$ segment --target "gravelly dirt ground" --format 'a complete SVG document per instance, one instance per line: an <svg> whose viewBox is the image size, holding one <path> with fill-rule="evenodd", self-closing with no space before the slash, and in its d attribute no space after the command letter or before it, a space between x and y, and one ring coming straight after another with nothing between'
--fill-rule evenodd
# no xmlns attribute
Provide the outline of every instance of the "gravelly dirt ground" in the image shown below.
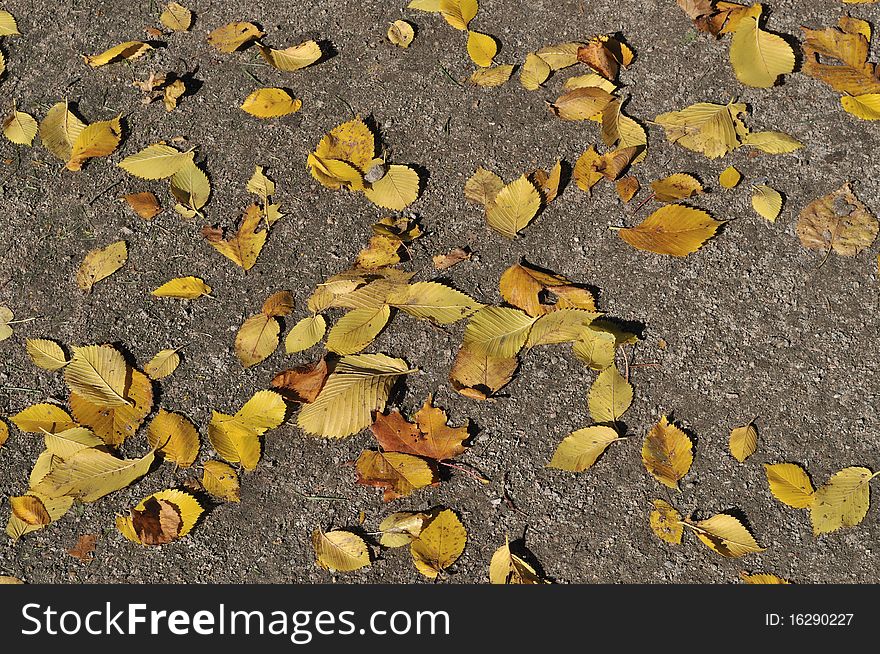
<svg viewBox="0 0 880 654"><path fill-rule="evenodd" d="M508 179L561 158L570 163L600 138L594 124L560 122L545 109L572 71L558 72L541 91L528 93L514 80L499 89L459 88L440 69L462 79L471 71L463 37L439 17L404 9L405 1L273 2L189 1L197 16L192 33L169 35L165 47L139 60L92 70L77 56L141 37L159 14L151 3L9 1L5 7L18 18L23 37L3 40L8 69L0 97L41 118L50 105L67 96L90 122L125 112L130 130L117 154L70 174L43 149L0 144L3 208L0 217L0 301L22 318L40 316L0 345L0 415L12 414L37 401L66 398L60 376L35 370L24 352L25 337L50 337L69 344L118 342L142 364L161 348L185 345L183 366L160 386L162 406L184 412L204 428L213 409L232 412L279 369L314 358L277 353L254 369L242 370L231 349L235 331L272 291L290 289L298 301L292 321L305 314L305 300L316 283L348 266L382 212L360 197L319 187L305 169L305 156L324 132L356 113L374 118L392 161L419 165L429 173L426 193L410 208L429 231L413 250L418 279L431 279L430 255L468 244L477 256L445 275L455 286L486 302L498 302L498 275L521 257L601 289L601 305L613 315L645 325L634 361L658 365L634 368L635 402L625 418L633 439L612 446L594 468L579 476L543 467L562 436L589 423L585 396L592 377L563 345L526 355L519 375L496 403L479 403L454 394L445 381L463 327L444 332L400 315L371 348L404 358L423 372L407 378L401 406L414 410L431 391L456 423L471 418L480 431L466 459L494 481L485 487L462 475L386 506L374 490L355 486L351 462L371 440L368 432L337 443L309 438L289 423L268 435L263 462L242 480L242 503L219 506L182 542L148 550L125 541L112 520L147 494L187 477L165 465L135 485L75 511L43 531L0 545L0 572L36 582L420 582L406 550L385 551L369 569L336 578L315 566L309 535L316 526L352 526L363 509L367 531L393 510L449 506L459 511L470 537L451 582L484 582L491 554L505 539L522 537L549 577L560 582L733 582L739 570L773 572L797 582L875 582L880 572L876 550L880 527L876 500L861 526L815 539L806 512L783 507L770 496L761 463L788 461L803 463L817 483L848 464L879 468L877 352L878 314L877 247L852 259L833 256L819 269L821 255L803 250L793 230L799 209L849 179L866 204L878 210L877 127L844 113L833 90L797 73L773 90L746 89L737 82L727 61L728 43L697 35L672 0L520 2L485 0L472 26L501 40L500 63L518 63L542 45L620 31L639 56L624 78L628 113L643 121L698 101L747 101L751 128L784 130L808 144L794 155L748 157L744 149L716 162L664 142L662 130L651 125L649 158L634 171L643 183L677 171L694 172L714 191L695 202L731 223L699 252L682 260L632 250L607 227L636 223L608 185L589 197L572 185L512 244L489 231L478 208L465 202L461 187L479 164ZM207 212L210 222L233 226L250 199L244 187L256 163L268 167L287 217L275 226L255 268L246 275L205 244L196 224L167 211L147 224L116 200L124 193L165 187L133 179L111 164L153 142L181 135L197 148L215 187ZM660 543L648 530L649 501L669 496L639 463L640 442L651 423L668 411L696 437L696 461L672 501L684 513L742 509L767 552L732 561L717 556L688 536L679 548ZM338 54L306 70L286 74L258 65L255 51L220 56L205 42L205 32L232 20L255 20L278 47L312 38L330 41ZM169 115L159 104L143 107L131 83L152 71L192 71L203 86ZM72 275L87 250L123 237L129 243L129 264L86 297L76 289ZM799 38L799 25L832 26L846 10L835 0L774 0L769 28ZM304 102L298 115L258 122L236 108L257 83L290 87ZM0 453L0 493L20 494L41 443L14 430ZM173 275L200 275L215 289L216 301L156 301L148 292ZM781 217L772 225L751 212L748 184L765 179L787 197ZM755 416L760 434L759 452L741 465L725 451L728 431ZM407 51L383 39L388 24L401 17L417 25L417 39ZM64 552L84 533L102 533L93 562L84 565ZM731 193L717 189L717 174L731 163L745 173L747 182ZM880 5L850 8L851 14L877 21ZM499 502L504 477L519 513ZM128 454L146 451L140 436L126 444ZM305 500L303 494L343 497L335 502Z"/></svg>

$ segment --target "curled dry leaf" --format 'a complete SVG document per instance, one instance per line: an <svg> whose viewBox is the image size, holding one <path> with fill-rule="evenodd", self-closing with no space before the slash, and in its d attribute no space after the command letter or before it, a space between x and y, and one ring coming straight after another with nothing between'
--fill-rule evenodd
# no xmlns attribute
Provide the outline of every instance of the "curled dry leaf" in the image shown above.
<svg viewBox="0 0 880 654"><path fill-rule="evenodd" d="M650 184L656 199L661 202L676 202L693 196L702 193L703 189L702 185L698 179L691 175L686 173L676 173L660 180L655 181Z"/></svg>
<svg viewBox="0 0 880 654"><path fill-rule="evenodd" d="M786 585L792 583L776 575L763 573L751 574L742 571L738 574L745 584L758 585Z"/></svg>
<svg viewBox="0 0 880 654"><path fill-rule="evenodd" d="M521 585L542 584L546 583L531 565L521 558L511 552L509 541L505 538L505 544L494 552L490 562L489 571L489 578L491 584Z"/></svg>
<svg viewBox="0 0 880 654"><path fill-rule="evenodd" d="M138 41L128 41L112 47L99 54L83 57L84 61L89 65L93 67L98 67L124 60L132 60L141 56L154 48L150 44Z"/></svg>
<svg viewBox="0 0 880 654"><path fill-rule="evenodd" d="M457 247L444 254L433 255L432 260L435 270L445 270L454 266L461 262L471 260L472 254L469 248L461 248Z"/></svg>
<svg viewBox="0 0 880 654"><path fill-rule="evenodd" d="M308 404L314 402L324 385L329 374L329 370L326 360L323 358L314 363L307 364L280 372L272 379L271 384L288 401Z"/></svg>
<svg viewBox="0 0 880 654"><path fill-rule="evenodd" d="M410 495L413 491L440 482L435 467L431 462L417 456L399 452L386 452L366 450L359 455L355 465L358 483L384 489L383 500L387 502L397 498Z"/></svg>
<svg viewBox="0 0 880 654"><path fill-rule="evenodd" d="M224 239L222 230L212 227L204 227L201 232L210 245L236 264L245 270L250 270L254 265L259 254L264 246L267 236L267 230L257 231L262 219L262 213L258 205L254 204L247 209L237 232L234 237Z"/></svg>
<svg viewBox="0 0 880 654"><path fill-rule="evenodd" d="M94 558L94 552L99 535L95 534L82 534L79 538L76 543L72 548L67 550L67 553L78 560L83 563L90 563Z"/></svg>
<svg viewBox="0 0 880 654"><path fill-rule="evenodd" d="M320 60L323 55L319 45L314 41L310 40L284 49L274 49L258 43L258 48L263 59L273 67L284 72L292 72L308 66Z"/></svg>
<svg viewBox="0 0 880 654"><path fill-rule="evenodd" d="M392 22L387 32L387 36L390 42L395 45L406 48L412 43L415 35L414 30L411 24L402 20Z"/></svg>
<svg viewBox="0 0 880 654"><path fill-rule="evenodd" d="M132 541L146 546L167 544L185 536L191 531L204 511L204 509L193 495L177 489L170 489L151 494L131 510L129 516L117 516L115 524L124 537Z"/></svg>

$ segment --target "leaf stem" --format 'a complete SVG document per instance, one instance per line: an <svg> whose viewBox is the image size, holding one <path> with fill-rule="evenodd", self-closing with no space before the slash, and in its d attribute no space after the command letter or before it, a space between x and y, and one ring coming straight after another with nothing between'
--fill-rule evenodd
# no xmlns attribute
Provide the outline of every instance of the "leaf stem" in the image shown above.
<svg viewBox="0 0 880 654"><path fill-rule="evenodd" d="M457 464L444 461L439 461L436 463L450 468L458 470L470 476L477 481L485 485L487 485L492 482L478 473L462 465Z"/></svg>

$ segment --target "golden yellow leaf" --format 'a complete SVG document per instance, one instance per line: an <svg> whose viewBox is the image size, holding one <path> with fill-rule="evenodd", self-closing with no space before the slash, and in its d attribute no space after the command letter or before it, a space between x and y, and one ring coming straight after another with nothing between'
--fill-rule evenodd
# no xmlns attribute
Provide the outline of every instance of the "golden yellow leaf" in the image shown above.
<svg viewBox="0 0 880 654"><path fill-rule="evenodd" d="M490 562L489 571L489 578L491 584L523 585L542 584L546 583L530 564L510 551L509 542L506 538L505 544L494 552Z"/></svg>
<svg viewBox="0 0 880 654"><path fill-rule="evenodd" d="M790 582L776 575L763 573L755 574L750 575L743 571L738 574L745 584L760 585L788 585Z"/></svg>
<svg viewBox="0 0 880 654"><path fill-rule="evenodd" d="M187 218L191 218L198 214L199 210L207 203L211 193L211 187L207 176L194 161L188 161L170 178L170 191L178 202L174 209Z"/></svg>
<svg viewBox="0 0 880 654"><path fill-rule="evenodd" d="M177 489L168 489L153 494L145 498L129 512L129 516L116 516L116 526L127 539L145 546L166 544L182 538L190 532L205 510L193 495Z"/></svg>
<svg viewBox="0 0 880 654"><path fill-rule="evenodd" d="M658 201L667 203L674 202L688 198L703 192L702 184L693 176L686 173L676 173L660 180L654 181L650 185L654 192L655 197Z"/></svg>
<svg viewBox="0 0 880 654"><path fill-rule="evenodd" d="M235 237L228 239L223 239L220 230L212 228L206 228L201 231L210 244L222 254L245 270L251 269L264 245L267 237L267 230L257 231L262 218L262 213L258 205L254 204L247 209Z"/></svg>
<svg viewBox="0 0 880 654"><path fill-rule="evenodd" d="M393 164L388 166L385 175L363 190L366 196L374 205L397 211L401 211L417 199L419 192L420 177L414 169L404 165Z"/></svg>
<svg viewBox="0 0 880 654"><path fill-rule="evenodd" d="M823 250L827 252L833 251L842 256L853 256L867 248L874 242L880 229L880 224L867 208L853 193L847 182L839 189L812 202L802 210L795 230L804 248Z"/></svg>
<svg viewBox="0 0 880 654"><path fill-rule="evenodd" d="M525 347L530 348L541 345L558 344L578 341L580 336L592 322L596 318L602 314L574 308L561 308L538 317L529 333Z"/></svg>
<svg viewBox="0 0 880 654"><path fill-rule="evenodd" d="M92 502L105 495L125 487L148 472L154 460L152 451L140 459L120 459L98 448L85 448L57 464L32 490L52 498L63 496L69 496L84 502Z"/></svg>
<svg viewBox="0 0 880 654"><path fill-rule="evenodd" d="M808 508L812 505L814 492L812 484L806 471L800 465L789 463L765 464L765 468L768 484L771 492L776 499L785 504L794 508Z"/></svg>
<svg viewBox="0 0 880 654"><path fill-rule="evenodd" d="M200 297L209 295L212 290L202 279L192 276L177 278L172 279L155 289L151 294L157 297L167 297L181 299L195 299Z"/></svg>
<svg viewBox="0 0 880 654"><path fill-rule="evenodd" d="M241 106L244 111L258 118L274 118L294 113L300 109L302 105L301 100L293 98L286 90L279 88L261 88L252 92L244 101Z"/></svg>
<svg viewBox="0 0 880 654"><path fill-rule="evenodd" d="M150 192L142 192L124 195L121 199L125 201L135 213L145 220L150 220L160 213L162 209L155 195Z"/></svg>
<svg viewBox="0 0 880 654"><path fill-rule="evenodd" d="M754 147L768 154L784 154L793 152L803 147L803 143L791 136L782 132L770 131L762 131L760 132L750 132L741 139L743 145Z"/></svg>
<svg viewBox="0 0 880 654"><path fill-rule="evenodd" d="M625 203L629 203L633 197L637 194L640 189L640 185L636 177L629 176L617 180L615 184L615 189L621 200Z"/></svg>
<svg viewBox="0 0 880 654"><path fill-rule="evenodd" d="M486 219L489 226L507 238L514 238L518 232L526 227L536 215L541 206L541 195L531 181L523 175L514 181L504 186L490 203L486 205Z"/></svg>
<svg viewBox="0 0 880 654"><path fill-rule="evenodd" d="M98 67L123 60L130 60L138 58L154 48L150 44L138 41L129 41L114 46L99 54L84 57L85 62L93 67Z"/></svg>
<svg viewBox="0 0 880 654"><path fill-rule="evenodd" d="M483 400L487 399L510 382L518 366L519 362L516 356L508 357L497 357L489 355L481 348L462 346L458 353L449 374L449 379L455 391L472 399Z"/></svg>
<svg viewBox="0 0 880 654"><path fill-rule="evenodd" d="M656 253L682 257L694 252L716 233L718 228L724 222L715 220L706 211L678 204L673 204L662 207L653 213L637 226L618 230L619 237L635 248Z"/></svg>
<svg viewBox="0 0 880 654"><path fill-rule="evenodd" d="M862 521L868 512L870 501L869 483L875 475L866 467L848 467L836 473L821 487L815 491L810 509L810 514L814 535L832 532L843 527L849 527L857 525Z"/></svg>
<svg viewBox="0 0 880 654"><path fill-rule="evenodd" d="M589 74L568 78L564 84L564 88L571 90L580 88L595 87L603 89L610 94L617 90L617 85L604 77L596 73L589 73Z"/></svg>
<svg viewBox="0 0 880 654"><path fill-rule="evenodd" d="M772 87L780 76L791 73L795 65L795 55L791 46L780 36L761 30L756 17L746 17L740 21L730 45L730 60L738 80L746 86L762 88Z"/></svg>
<svg viewBox="0 0 880 654"><path fill-rule="evenodd" d="M387 36L390 42L395 45L406 48L412 43L415 35L412 25L406 21L400 20L392 22L387 32Z"/></svg>
<svg viewBox="0 0 880 654"><path fill-rule="evenodd" d="M326 329L326 323L324 317L320 314L307 317L299 321L290 331L285 339L285 348L287 353L290 354L308 349L318 343L324 336Z"/></svg>
<svg viewBox="0 0 880 654"><path fill-rule="evenodd" d="M309 40L282 50L258 44L258 48L262 57L273 67L284 72L292 72L308 66L318 61L323 56L319 45L315 41Z"/></svg>
<svg viewBox="0 0 880 654"><path fill-rule="evenodd" d="M721 555L730 558L740 557L746 554L764 551L765 548L760 547L746 526L737 518L729 514L721 513L695 523L685 522L696 534L699 540L712 550Z"/></svg>
<svg viewBox="0 0 880 654"><path fill-rule="evenodd" d="M121 136L121 117L118 116L112 120L93 123L87 126L80 132L72 146L70 158L66 165L67 169L74 171L80 170L84 162L90 158L109 156L118 146Z"/></svg>
<svg viewBox="0 0 880 654"><path fill-rule="evenodd" d="M492 66L494 57L497 53L498 45L496 41L492 36L478 32L468 30L467 50L470 57L476 65L485 68Z"/></svg>
<svg viewBox="0 0 880 654"><path fill-rule="evenodd" d="M658 500L656 499L652 501L654 508L651 512L649 517L649 521L651 529L656 536L662 540L674 544L680 544L682 539L683 533L682 517L677 510L664 500Z"/></svg>
<svg viewBox="0 0 880 654"><path fill-rule="evenodd" d="M126 404L108 406L104 403L92 401L76 392L71 393L69 403L74 417L79 423L89 426L107 444L115 447L120 445L129 437L134 435L144 419L152 410L153 400L153 389L150 380L140 371L132 370L129 385L125 392Z"/></svg>
<svg viewBox="0 0 880 654"><path fill-rule="evenodd" d="M463 346L477 353L484 353L488 356L498 358L507 358L514 357L526 343L530 329L537 319L517 309L502 307L486 307L476 312L470 319L463 334Z"/></svg>
<svg viewBox="0 0 880 654"><path fill-rule="evenodd" d="M47 452L59 459L66 459L83 449L90 447L99 447L104 445L104 441L88 429L81 427L76 427L55 433L43 432Z"/></svg>
<svg viewBox="0 0 880 654"><path fill-rule="evenodd" d="M419 535L424 527L430 520L430 516L424 513L410 512L396 512L383 519L379 526L379 531L381 532L380 543L383 547L395 548L409 545L415 537Z"/></svg>
<svg viewBox="0 0 880 654"><path fill-rule="evenodd" d="M440 5L443 0L410 0L410 1L406 8L435 13L440 12Z"/></svg>
<svg viewBox="0 0 880 654"><path fill-rule="evenodd" d="M781 194L770 186L764 185L754 186L751 201L753 209L762 217L771 222L775 221L782 209L783 199Z"/></svg>
<svg viewBox="0 0 880 654"><path fill-rule="evenodd" d="M144 371L151 379L156 380L164 378L168 376L174 372L180 363L180 357L177 353L177 349L166 349L157 353L144 367Z"/></svg>
<svg viewBox="0 0 880 654"><path fill-rule="evenodd" d="M38 499L43 505L50 518L50 522L56 521L69 511L73 504L74 498L68 496L53 498L34 491L29 491L26 495L31 496ZM19 539L23 535L43 528L46 525L40 524L28 524L12 513L9 518L6 531L9 536L14 540Z"/></svg>
<svg viewBox="0 0 880 654"><path fill-rule="evenodd" d="M408 285L390 294L388 298L388 304L404 312L417 318L430 320L439 324L451 324L469 316L485 306L465 294L457 290L436 282L417 282Z"/></svg>
<svg viewBox="0 0 880 654"><path fill-rule="evenodd" d="M83 347L73 347L74 353L64 372L65 381L72 392L96 404L107 407L127 405L130 403L125 396L127 389L128 366L122 354L112 347L105 345L94 345Z"/></svg>
<svg viewBox="0 0 880 654"><path fill-rule="evenodd" d="M280 325L274 317L261 313L250 317L243 323L236 334L235 343L235 352L243 367L248 368L258 364L270 356L278 346L279 342Z"/></svg>
<svg viewBox="0 0 880 654"><path fill-rule="evenodd" d="M614 335L602 330L585 328L578 336L573 345L573 352L578 359L593 369L601 371L613 365L615 357L617 343Z"/></svg>
<svg viewBox="0 0 880 654"><path fill-rule="evenodd" d="M633 389L631 385L619 372L615 366L610 366L598 374L591 387L588 396L588 402L590 413L594 421L600 423L614 423L626 412L632 403L633 395Z"/></svg>
<svg viewBox="0 0 880 654"><path fill-rule="evenodd" d="M465 185L464 190L465 197L472 202L486 206L493 202L497 195L505 186L503 180L496 174L482 167L478 167L476 171L468 180Z"/></svg>
<svg viewBox="0 0 880 654"><path fill-rule="evenodd" d="M269 429L277 427L283 421L286 411L286 405L282 397L277 392L264 390L258 392L233 416L214 411L208 429L209 440L214 448L221 457L232 463L240 462L246 470L253 470L258 463L261 453L261 446L259 437Z"/></svg>
<svg viewBox="0 0 880 654"><path fill-rule="evenodd" d="M441 510L412 542L410 548L414 563L419 572L430 579L434 579L460 557L464 549L467 539L467 532L455 512L449 509Z"/></svg>
<svg viewBox="0 0 880 654"><path fill-rule="evenodd" d="M8 426L4 420L0 419L0 448L7 442L9 435L9 431Z"/></svg>
<svg viewBox="0 0 880 654"><path fill-rule="evenodd" d="M535 53L529 53L525 61L520 70L520 82L523 88L530 91L538 90L547 79L552 71L548 63Z"/></svg>
<svg viewBox="0 0 880 654"><path fill-rule="evenodd" d="M414 490L426 487L439 481L434 469L426 459L406 453L365 450L359 456L355 465L358 483L384 489L383 500L387 502L397 498L410 495Z"/></svg>
<svg viewBox="0 0 880 654"><path fill-rule="evenodd" d="M165 459L173 462L182 467L190 467L197 457L200 445L200 441L198 432L190 420L179 414L160 409L151 422L147 430L147 440L152 450L164 453Z"/></svg>
<svg viewBox="0 0 880 654"><path fill-rule="evenodd" d="M193 161L194 151L182 152L161 142L151 145L137 153L124 158L118 165L129 173L143 179L157 180L167 178L172 176L188 163Z"/></svg>
<svg viewBox="0 0 880 654"><path fill-rule="evenodd" d="M483 87L495 87L500 86L507 82L512 74L514 65L504 64L486 68L480 68L474 71L467 80L474 84Z"/></svg>
<svg viewBox="0 0 880 654"><path fill-rule="evenodd" d="M563 69L578 63L578 49L585 44L577 42L568 42L556 44L539 49L536 54L548 64L553 71Z"/></svg>
<svg viewBox="0 0 880 654"><path fill-rule="evenodd" d="M367 544L362 538L351 532L343 530L335 530L325 533L318 529L312 533L312 544L315 552L317 566L331 571L346 572L353 571L370 565L370 554Z"/></svg>
<svg viewBox="0 0 880 654"><path fill-rule="evenodd" d="M602 158L592 145L578 159L575 165L572 175L578 187L582 190L589 193L594 185L603 179L604 175L596 169Z"/></svg>
<svg viewBox="0 0 880 654"><path fill-rule="evenodd" d="M841 104L845 111L859 118L866 120L880 120L880 93L871 93L853 96L847 95L841 97Z"/></svg>
<svg viewBox="0 0 880 654"><path fill-rule="evenodd" d="M869 44L862 27L858 22L840 22L841 29L830 27L823 30L815 30L802 27L806 39L802 46L804 53L802 72L827 84L837 91L855 96L866 94L880 93L880 81L875 74L875 65L867 61L869 50Z"/></svg>
<svg viewBox="0 0 880 654"><path fill-rule="evenodd" d="M265 35L260 29L253 24L248 22L235 22L227 24L216 29L208 34L208 42L217 50L224 53L232 53L244 45Z"/></svg>
<svg viewBox="0 0 880 654"><path fill-rule="evenodd" d="M710 103L697 103L679 111L667 112L656 117L655 121L665 129L667 140L693 151L702 153L709 158L721 157L740 145L740 136L737 130L737 121L742 125L738 117L746 112L746 104L733 104L721 105Z"/></svg>
<svg viewBox="0 0 880 654"><path fill-rule="evenodd" d="M37 497L33 495L26 495L22 496L13 496L9 497L9 501L10 507L14 515L20 520L29 525L46 525L51 522L51 518L42 501Z"/></svg>
<svg viewBox="0 0 880 654"><path fill-rule="evenodd" d="M575 472L582 472L590 468L611 443L620 440L616 431L610 427L598 425L594 425L571 433L559 444L547 466L553 468Z"/></svg>
<svg viewBox="0 0 880 654"><path fill-rule="evenodd" d="M648 433L643 444L642 453L642 461L647 471L659 481L670 488L678 489L678 482L688 473L693 461L692 442L685 432L669 421L665 415L651 429Z"/></svg>
<svg viewBox="0 0 880 654"><path fill-rule="evenodd" d="M477 0L440 0L438 10L447 22L456 29L463 31L467 30L470 22L476 15L478 7Z"/></svg>
<svg viewBox="0 0 880 654"><path fill-rule="evenodd" d="M238 474L232 467L225 463L213 459L204 463L201 482L205 490L212 495L226 501L240 502L240 486Z"/></svg>
<svg viewBox="0 0 880 654"><path fill-rule="evenodd" d="M751 422L747 425L735 428L731 431L729 439L729 448L732 455L741 463L755 452L757 445L757 431Z"/></svg>
<svg viewBox="0 0 880 654"><path fill-rule="evenodd" d="M742 179L742 176L738 169L733 166L728 166L719 176L719 182L721 186L727 189L731 189L736 187Z"/></svg>
<svg viewBox="0 0 880 654"><path fill-rule="evenodd" d="M26 350L31 359L36 366L45 370L51 371L55 371L60 369L67 365L68 361L66 356L59 344L54 341L46 339L27 339L26 344Z"/></svg>
<svg viewBox="0 0 880 654"><path fill-rule="evenodd" d="M0 11L0 36L15 36L20 35L15 18L13 16L9 11Z"/></svg>
<svg viewBox="0 0 880 654"><path fill-rule="evenodd" d="M523 310L530 315L535 317L561 309L576 308L596 312L595 298L588 288L574 284L564 276L534 267L524 261L508 268L502 275L499 282L499 290L505 302ZM543 297L548 294L555 296L555 303Z"/></svg>
<svg viewBox="0 0 880 654"><path fill-rule="evenodd" d="M30 406L10 417L12 421L20 431L27 433L40 433L44 432L55 433L74 428L76 424L70 415L60 407L53 404L43 403Z"/></svg>
<svg viewBox="0 0 880 654"><path fill-rule="evenodd" d="M606 91L597 87L582 87L569 91L558 98L548 107L552 113L562 119L575 121L586 120L590 119L598 114L602 114L605 109L615 99Z"/></svg>
<svg viewBox="0 0 880 654"><path fill-rule="evenodd" d="M170 2L165 8L160 16L160 22L167 28L176 32L184 32L189 30L192 20L192 13L190 10L176 2Z"/></svg>
<svg viewBox="0 0 880 654"><path fill-rule="evenodd" d="M4 135L11 142L21 145L26 145L30 146L39 129L36 120L31 116L24 112L13 110L13 112L4 119L2 127Z"/></svg>
<svg viewBox="0 0 880 654"><path fill-rule="evenodd" d="M413 372L403 360L389 357L383 354L361 354L345 356L338 361L315 401L302 407L297 418L297 423L306 433L323 437L340 438L356 433L373 423L372 412L383 410L392 386L399 376Z"/></svg>
<svg viewBox="0 0 880 654"><path fill-rule="evenodd" d="M370 344L384 328L390 317L390 309L388 305L381 305L381 307L357 309L350 311L339 320L331 329L327 335L326 347L330 351L341 355L354 354L362 350Z"/></svg>
<svg viewBox="0 0 880 654"><path fill-rule="evenodd" d="M324 135L315 150L315 155L322 159L332 159L348 161L360 170L366 170L373 160L375 151L375 138L373 133L367 125L358 117L333 128L328 134Z"/></svg>
<svg viewBox="0 0 880 654"><path fill-rule="evenodd" d="M67 101L57 103L50 108L39 127L40 138L43 146L55 156L65 162L70 160L73 145L86 125L69 110Z"/></svg>
<svg viewBox="0 0 880 654"><path fill-rule="evenodd" d="M90 292L94 284L108 277L121 268L127 262L127 247L125 241L118 241L102 248L93 249L86 254L76 274L77 287L86 292Z"/></svg>
<svg viewBox="0 0 880 654"><path fill-rule="evenodd" d="M549 172L543 169L537 169L533 171L528 176L530 180L539 190L545 203L550 203L557 197L561 181L562 169L562 162L558 160Z"/></svg>

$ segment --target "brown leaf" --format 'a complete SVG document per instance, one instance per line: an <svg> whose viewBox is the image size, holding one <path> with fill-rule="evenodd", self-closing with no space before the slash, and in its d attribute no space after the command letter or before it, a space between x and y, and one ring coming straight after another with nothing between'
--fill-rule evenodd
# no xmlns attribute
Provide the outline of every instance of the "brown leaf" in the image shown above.
<svg viewBox="0 0 880 654"><path fill-rule="evenodd" d="M267 298L262 307L262 313L268 316L279 317L283 317L288 315L292 312L294 305L294 299L292 295L289 291L284 290L276 292Z"/></svg>
<svg viewBox="0 0 880 654"><path fill-rule="evenodd" d="M94 557L94 552L98 538L98 534L82 534L73 548L67 550L67 553L84 563L88 563L92 561Z"/></svg>
<svg viewBox="0 0 880 654"><path fill-rule="evenodd" d="M578 49L578 60L582 63L586 64L608 80L613 81L617 76L619 69L619 63L601 40L597 39L593 39L587 44Z"/></svg>
<svg viewBox="0 0 880 654"><path fill-rule="evenodd" d="M467 248L455 248L446 254L440 254L432 257L434 267L438 270L444 270L452 267L463 261L470 260L472 256L471 249Z"/></svg>
<svg viewBox="0 0 880 654"><path fill-rule="evenodd" d="M876 239L880 225L864 204L858 200L847 183L838 190L816 200L803 209L800 215L796 230L804 248L828 251L834 250L838 255L853 256L869 247Z"/></svg>
<svg viewBox="0 0 880 654"><path fill-rule="evenodd" d="M587 288L573 283L562 275L538 269L523 261L508 268L502 275L499 282L499 288L503 299L509 304L523 310L531 316L536 317L560 308L577 308L596 311L595 298ZM547 291L556 297L556 304L542 303L542 297Z"/></svg>
<svg viewBox="0 0 880 654"><path fill-rule="evenodd" d="M144 510L131 510L132 524L136 534L144 545L156 545L168 543L177 538L183 523L179 512L175 505L165 500L150 497L144 504Z"/></svg>
<svg viewBox="0 0 880 654"><path fill-rule="evenodd" d="M439 479L434 464L428 460L400 452L379 452L368 450L362 452L356 463L357 480L360 484L384 489L383 500L388 501L411 494L414 490L439 483Z"/></svg>
<svg viewBox="0 0 880 654"><path fill-rule="evenodd" d="M459 350L448 377L455 391L471 399L485 400L491 397L510 382L519 364L518 357L503 358L491 356L486 352L464 346Z"/></svg>
<svg viewBox="0 0 880 654"><path fill-rule="evenodd" d="M162 211L161 207L155 195L150 192L143 192L125 195L122 199L144 220L150 220Z"/></svg>
<svg viewBox="0 0 880 654"><path fill-rule="evenodd" d="M283 371L275 375L271 382L272 387L277 389L284 398L292 402L311 403L316 399L325 384L329 371L326 361L322 357L319 361Z"/></svg>
<svg viewBox="0 0 880 654"><path fill-rule="evenodd" d="M461 443L469 437L467 426L452 428L447 425L447 416L443 410L433 406L430 395L415 416L416 424L407 421L397 409L393 409L386 414L378 414L371 429L379 444L385 451L406 453L439 461L453 458L466 450L465 446Z"/></svg>

